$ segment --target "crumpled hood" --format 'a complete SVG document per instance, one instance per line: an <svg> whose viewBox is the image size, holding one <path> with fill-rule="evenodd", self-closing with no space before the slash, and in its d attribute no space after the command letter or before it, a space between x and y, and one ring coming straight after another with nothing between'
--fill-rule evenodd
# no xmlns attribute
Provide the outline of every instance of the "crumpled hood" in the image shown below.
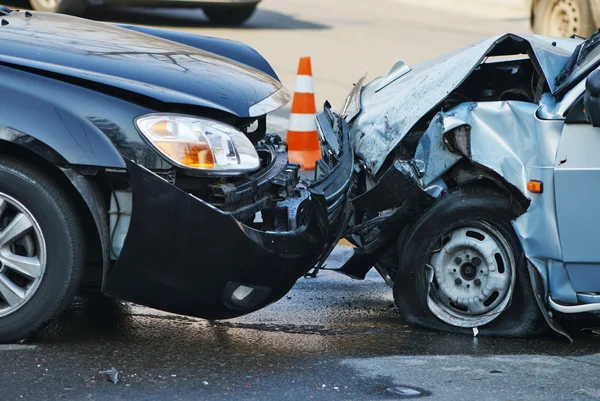
<svg viewBox="0 0 600 401"><path fill-rule="evenodd" d="M242 117L250 116L249 108L282 88L281 82L252 67L212 53L153 36L103 23L56 14L14 12L3 17L9 23L0 27L0 64L23 67L33 72L42 71L53 73L56 77L67 76L94 82L156 99L166 103L196 105L220 110Z"/></svg>
<svg viewBox="0 0 600 401"><path fill-rule="evenodd" d="M417 65L409 72L378 91L377 89L385 76L377 79L365 86L361 94L361 111L356 118L351 128L351 138L356 156L363 160L371 174L377 174L386 159L416 123L426 114L439 104L468 77L475 68L488 56L499 56L528 54L537 68L543 72L552 93L556 92L555 78L561 71L570 55L581 40L552 38L536 35L521 35L508 34L495 36L427 62Z"/></svg>

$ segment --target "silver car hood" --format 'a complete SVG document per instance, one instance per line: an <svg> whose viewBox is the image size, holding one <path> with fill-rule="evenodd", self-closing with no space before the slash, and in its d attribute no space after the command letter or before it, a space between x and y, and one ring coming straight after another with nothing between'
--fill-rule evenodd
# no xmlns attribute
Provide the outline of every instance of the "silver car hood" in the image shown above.
<svg viewBox="0 0 600 401"><path fill-rule="evenodd" d="M468 77L487 57L526 54L530 57L534 65L544 76L552 93L556 91L555 79L581 40L577 39L564 39L535 35L524 35L507 34L495 36L427 62L417 65L410 71L378 90L381 83L386 80L385 76L373 81L363 88L360 101L361 110L352 126L351 139L357 157L363 160L369 172L375 176L389 155L418 121L440 103Z"/></svg>

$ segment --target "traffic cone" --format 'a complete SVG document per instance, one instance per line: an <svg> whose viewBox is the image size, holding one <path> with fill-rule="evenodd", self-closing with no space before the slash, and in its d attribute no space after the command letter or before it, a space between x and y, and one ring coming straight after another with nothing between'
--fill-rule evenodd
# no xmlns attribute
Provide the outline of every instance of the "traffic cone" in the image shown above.
<svg viewBox="0 0 600 401"><path fill-rule="evenodd" d="M310 57L301 57L299 64L292 104L291 114L289 120L289 126L287 135L288 153L288 157L290 161L300 164L302 169L307 170L315 170L315 165L317 160L321 159L320 142L315 121L316 109L312 74L311 61Z"/></svg>

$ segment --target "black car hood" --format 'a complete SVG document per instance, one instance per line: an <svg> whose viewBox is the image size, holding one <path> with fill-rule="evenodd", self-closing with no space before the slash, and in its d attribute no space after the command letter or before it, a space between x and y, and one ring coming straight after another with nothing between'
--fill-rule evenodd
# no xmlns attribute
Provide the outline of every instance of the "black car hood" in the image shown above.
<svg viewBox="0 0 600 401"><path fill-rule="evenodd" d="M224 111L240 117L253 116L249 108L283 88L280 82L267 74L247 65L219 55L172 41L103 23L58 14L13 12L5 17L0 29L0 64L15 66L34 72L49 73L54 77L69 77L81 82L91 82L118 89L115 93L130 93L152 98L165 103L201 106Z"/></svg>

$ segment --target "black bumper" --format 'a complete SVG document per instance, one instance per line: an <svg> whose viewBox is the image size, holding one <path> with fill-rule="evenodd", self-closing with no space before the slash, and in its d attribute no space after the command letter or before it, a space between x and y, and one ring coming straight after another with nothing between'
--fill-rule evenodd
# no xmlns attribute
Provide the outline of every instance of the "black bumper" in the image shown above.
<svg viewBox="0 0 600 401"><path fill-rule="evenodd" d="M115 297L171 312L213 319L234 317L257 310L277 300L287 293L298 279L326 257L348 223L351 212L348 195L352 179L353 157L345 124L339 123L321 127L339 140L337 157L327 157L326 172L307 188L298 188L293 195L270 209L287 210L287 216L296 222L295 229L288 231L267 231L250 227L235 219L232 213L225 212L172 185L155 174L132 162L126 162L133 194L133 205L130 227L121 253L115 265L104 274L103 292ZM324 143L324 150L332 146Z"/></svg>

